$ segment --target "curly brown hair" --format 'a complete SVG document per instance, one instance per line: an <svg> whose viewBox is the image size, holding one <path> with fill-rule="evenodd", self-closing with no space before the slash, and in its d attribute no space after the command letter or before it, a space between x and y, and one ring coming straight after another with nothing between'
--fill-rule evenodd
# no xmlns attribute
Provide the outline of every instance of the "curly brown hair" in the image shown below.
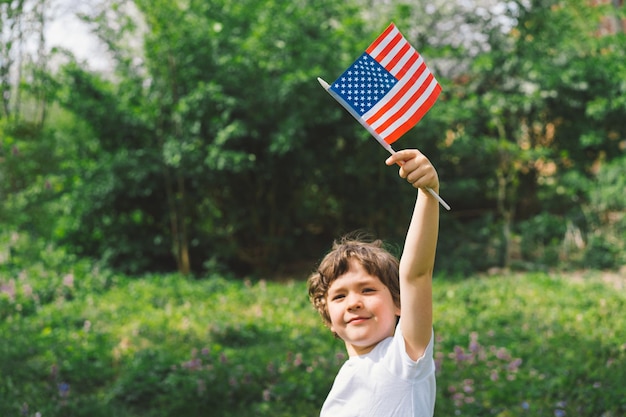
<svg viewBox="0 0 626 417"><path fill-rule="evenodd" d="M334 241L330 252L322 259L316 271L310 275L307 282L309 297L314 307L320 314L325 325L330 327L331 322L326 303L327 294L331 283L350 269L350 262L354 260L360 263L368 274L376 277L389 289L396 307L400 308L399 266L399 262L397 258L384 248L384 243L380 240L369 241L362 237L353 235L347 235L338 240Z"/></svg>

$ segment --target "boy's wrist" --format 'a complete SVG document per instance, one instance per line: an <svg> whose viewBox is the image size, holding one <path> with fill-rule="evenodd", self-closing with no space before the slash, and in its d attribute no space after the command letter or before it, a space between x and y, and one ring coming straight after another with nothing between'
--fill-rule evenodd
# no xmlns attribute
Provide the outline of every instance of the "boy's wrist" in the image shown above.
<svg viewBox="0 0 626 417"><path fill-rule="evenodd" d="M418 188L419 194L420 194L425 197L438 203L439 203L438 199L431 193L431 189L435 194L439 194L439 186L435 186L431 187L422 187Z"/></svg>

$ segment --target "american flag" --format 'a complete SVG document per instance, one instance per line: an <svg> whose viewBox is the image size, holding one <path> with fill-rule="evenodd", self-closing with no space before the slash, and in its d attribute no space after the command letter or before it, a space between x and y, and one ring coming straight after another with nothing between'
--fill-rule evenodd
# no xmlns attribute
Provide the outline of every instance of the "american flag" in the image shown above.
<svg viewBox="0 0 626 417"><path fill-rule="evenodd" d="M436 101L441 91L440 85L426 66L422 57L409 43L400 32L393 22L340 77L329 88L342 98L362 120L388 144L392 144L416 124L428 111Z"/></svg>

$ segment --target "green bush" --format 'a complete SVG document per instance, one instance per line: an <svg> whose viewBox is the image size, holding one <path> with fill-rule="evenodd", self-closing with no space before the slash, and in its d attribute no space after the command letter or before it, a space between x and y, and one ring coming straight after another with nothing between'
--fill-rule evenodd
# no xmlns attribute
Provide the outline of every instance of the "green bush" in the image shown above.
<svg viewBox="0 0 626 417"><path fill-rule="evenodd" d="M80 261L50 272L37 262L21 265L16 275L0 277L3 317L0 332L7 337L0 339L0 415L85 416L158 417L185 416L317 416L335 375L346 357L342 343L332 337L308 302L304 281L274 282L227 279L213 276L197 281L177 275L154 275L133 279L112 275ZM623 316L613 312L626 308L626 297L596 276L550 276L543 273L449 281L438 277L434 281L436 352L438 379L436 415L501 416L534 415L621 416L626 412L621 381L626 378L626 346L622 340L626 325Z"/></svg>
<svg viewBox="0 0 626 417"><path fill-rule="evenodd" d="M527 262L548 267L553 267L559 264L563 241L565 237L567 229L567 220L561 216L554 215L546 212L538 215L518 224L516 228L521 238L521 243L520 247L522 258Z"/></svg>
<svg viewBox="0 0 626 417"><path fill-rule="evenodd" d="M595 269L617 269L626 264L626 194L623 190L626 190L626 156L614 160L601 166L596 176L594 186L590 193L590 223L593 230L589 232L588 244L583 259L585 267Z"/></svg>
<svg viewBox="0 0 626 417"><path fill-rule="evenodd" d="M500 265L500 258L499 239L501 226L490 214L475 219L462 222L442 215L441 224L441 230L445 229L452 239L439 240L436 264L438 270L450 275L457 275L466 276L478 271L484 271L491 267Z"/></svg>
<svg viewBox="0 0 626 417"><path fill-rule="evenodd" d="M613 269L620 266L620 256L622 251L620 247L624 244L617 244L617 242L611 242L606 236L600 235L592 235L588 241L588 245L585 251L583 260L586 267L593 269Z"/></svg>
<svg viewBox="0 0 626 417"><path fill-rule="evenodd" d="M623 308L626 302L624 295L591 275L577 278L552 277L542 273L511 276L473 279L455 284L441 283L435 291L437 346L437 360L439 365L437 415L504 416L532 415L537 416L571 415L584 416L618 416L626 413L626 403L618 389L613 389L619 378L625 378L626 347L619 335L626 329L624 320L611 321L612 312Z"/></svg>

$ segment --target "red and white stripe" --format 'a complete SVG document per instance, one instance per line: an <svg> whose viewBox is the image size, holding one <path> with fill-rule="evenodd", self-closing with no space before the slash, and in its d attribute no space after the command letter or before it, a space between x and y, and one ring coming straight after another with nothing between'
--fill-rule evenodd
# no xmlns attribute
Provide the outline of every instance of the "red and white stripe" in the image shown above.
<svg viewBox="0 0 626 417"><path fill-rule="evenodd" d="M429 70L420 55L408 42L393 23L365 50L369 55L378 62L398 80L395 86L374 106L362 116L364 121L390 145L416 124L428 111L436 101L441 91L441 87Z"/></svg>

